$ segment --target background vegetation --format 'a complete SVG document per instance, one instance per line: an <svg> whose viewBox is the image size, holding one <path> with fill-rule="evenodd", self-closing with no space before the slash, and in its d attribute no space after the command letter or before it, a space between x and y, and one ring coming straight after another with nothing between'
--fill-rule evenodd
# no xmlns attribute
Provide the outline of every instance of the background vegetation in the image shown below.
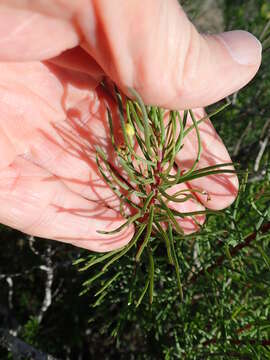
<svg viewBox="0 0 270 360"><path fill-rule="evenodd" d="M71 263L86 253L82 250L60 243L29 238L18 232L1 226L0 261L0 359L47 359L49 354L58 359L139 359L270 359L270 165L270 5L268 0L226 0L214 1L204 0L200 1L181 1L202 31L219 31L225 29L245 29L251 31L263 41L263 63L258 75L245 89L231 96L232 105L214 119L214 124L229 150L234 160L240 164L240 168L249 170L249 177L242 176L240 194L236 202L220 216L210 216L205 227L199 234L176 238L176 249L180 262L181 277L183 285L184 301L180 302L174 270L167 262L164 245L158 245L155 258L156 264L154 302L150 307L147 297L138 308L129 305L129 292L138 297L144 285L145 267L139 266L134 277L134 259L129 256L124 257L112 268L110 277L118 271L122 274L109 289L99 305L94 307L96 299L93 295L101 286L94 282L86 296L78 296L82 289L82 283L95 274L96 268L80 273ZM32 355L23 355L24 349L31 349Z"/></svg>

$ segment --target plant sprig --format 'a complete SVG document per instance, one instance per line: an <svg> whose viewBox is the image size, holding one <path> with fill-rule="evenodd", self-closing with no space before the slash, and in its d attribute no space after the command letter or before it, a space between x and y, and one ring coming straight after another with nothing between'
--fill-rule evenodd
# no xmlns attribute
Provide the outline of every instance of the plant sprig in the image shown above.
<svg viewBox="0 0 270 360"><path fill-rule="evenodd" d="M134 89L130 89L130 94L135 100L129 98L125 100L125 106L120 92L115 87L115 95L123 138L122 144L116 142L114 123L111 111L107 107L107 112L111 142L114 150L115 162L121 169L121 174L109 160L104 150L96 148L96 162L101 175L105 181L119 199L121 206L121 213L127 220L124 224L110 232L106 232L101 229L98 233L109 234L115 234L121 231L127 226L133 224L135 231L133 238L127 246L103 255L95 256L85 262L81 268L81 272L106 261L97 275L84 285L88 286L97 278L103 275L111 265L137 246L135 257L136 263L148 261L148 276L142 292L135 304L139 307L148 289L150 305L152 303L154 294L154 271L155 242L159 239L164 242L169 262L175 270L180 299L184 297L181 281L181 273L173 231L184 236L184 232L178 220L190 216L197 224L196 215L208 214L212 211L206 210L191 212L180 212L170 208L170 203L182 203L189 200L198 201L196 194L204 195L211 199L207 192L201 189L192 189L188 187L169 195L166 191L174 185L215 174L232 173L236 171L231 169L232 163L219 164L203 168L197 168L203 150L201 141L199 125L205 120L223 110L228 104L197 121L191 109L184 111L183 116L176 110L167 110L154 106L146 106L140 96ZM197 156L189 170L180 169L176 164L176 156L180 159L184 138L194 129L197 141ZM120 276L116 273L111 280L109 279L97 293L100 300L106 295L102 292L107 290L111 283ZM124 204L136 214L131 215L123 211ZM138 203L131 200L131 195L136 195L139 199ZM189 114L192 124L187 128L187 120ZM146 248L149 256L143 256Z"/></svg>

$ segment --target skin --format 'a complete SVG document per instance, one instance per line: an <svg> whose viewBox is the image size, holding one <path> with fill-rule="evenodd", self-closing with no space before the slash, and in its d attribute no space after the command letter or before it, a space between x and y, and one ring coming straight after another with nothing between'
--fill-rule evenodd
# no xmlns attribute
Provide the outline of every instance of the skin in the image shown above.
<svg viewBox="0 0 270 360"><path fill-rule="evenodd" d="M0 8L0 222L29 234L65 242L95 251L109 251L129 243L134 231L132 226L113 236L98 234L96 230L113 230L125 221L120 215L118 201L99 175L95 162L94 151L96 145L101 145L111 157L111 149L106 114L106 105L110 105L115 113L115 104L111 96L101 88L100 82L105 76L115 82L124 93L128 94L128 87L133 87L139 92L146 103L177 109L193 108L198 119L205 114L201 107L214 103L244 86L254 77L261 63L261 48L255 38L245 32L231 32L226 35L201 36L190 22L176 0L146 0L142 2L135 0L67 0L3 0ZM205 207L218 210L229 206L235 199L238 189L237 176L224 174L197 180L185 185L207 190L211 200L200 194L198 203L190 201L180 205L170 204L181 211L199 210ZM204 148L199 168L230 161L228 153L209 120L199 126ZM181 168L188 169L196 157L196 135L191 132L177 161ZM197 225L189 218L180 223L186 233L197 231ZM171 193L177 192L184 184L171 188ZM202 224L205 219L201 216L197 220ZM230 49L237 49L238 58Z"/></svg>

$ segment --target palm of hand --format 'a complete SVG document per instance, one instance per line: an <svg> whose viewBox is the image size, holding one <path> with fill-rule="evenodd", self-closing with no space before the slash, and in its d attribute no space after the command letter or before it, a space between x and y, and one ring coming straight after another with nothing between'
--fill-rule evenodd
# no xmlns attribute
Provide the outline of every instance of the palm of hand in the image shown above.
<svg viewBox="0 0 270 360"><path fill-rule="evenodd" d="M113 157L106 115L107 104L114 111L116 107L112 98L93 82L89 75L62 68L51 63L31 62L32 63L1 64L1 80L2 116L10 121L2 121L1 125L6 138L5 148L1 150L7 155L3 161L11 162L9 166L2 164L1 179L1 202L6 205L1 207L0 216L5 219L5 223L27 233L67 242L98 251L106 251L123 246L130 240L134 229L130 227L115 235L101 235L96 230L111 230L118 227L124 221L119 212L118 200L100 176L95 160L95 145L103 146L113 162ZM205 206L216 209L223 208L232 202L237 192L237 177L230 175L219 175L191 182L190 186L207 190L211 198L207 200L205 196L200 196L200 202L188 201L182 204L174 205L179 211L189 211L202 210ZM209 121L200 127L204 149L199 167L207 166L230 161L227 151ZM196 157L196 135L191 131L179 156L180 168L189 168ZM199 228L191 218L186 218L179 223L187 234ZM202 117L203 111L195 110L198 117ZM173 191L181 190L184 185L178 185ZM205 218L201 216L196 219L202 224Z"/></svg>

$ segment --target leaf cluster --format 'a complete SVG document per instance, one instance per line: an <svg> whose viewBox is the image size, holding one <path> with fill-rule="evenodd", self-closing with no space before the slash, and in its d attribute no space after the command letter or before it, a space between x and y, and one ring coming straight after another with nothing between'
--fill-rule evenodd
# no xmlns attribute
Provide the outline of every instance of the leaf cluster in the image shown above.
<svg viewBox="0 0 270 360"><path fill-rule="evenodd" d="M92 256L88 259L80 259L75 263L84 264L79 270L84 271L98 264L106 262L98 272L84 283L85 289L82 293L87 292L94 281L102 276L117 261L129 252L132 248L137 246L135 257L136 265L140 260L145 249L147 250L148 267L148 275L142 291L137 300L132 300L138 307L148 290L150 305L153 301L155 262L155 253L158 241L162 241L165 246L169 265L174 266L178 291L182 301L183 295L178 258L175 249L174 232L184 237L184 233L178 220L187 217L191 217L200 229L201 225L197 222L196 215L212 213L208 210L188 212L180 212L170 207L171 203L182 203L190 200L197 201L196 192L208 196L206 191L186 186L170 195L167 191L177 185L210 175L224 173L235 173L230 167L232 163L220 164L202 168L197 168L202 151L202 147L199 126L207 118L211 117L224 109L228 104L222 106L206 117L196 120L192 110L185 111L181 114L175 110L168 111L155 106L145 106L139 94L135 90L130 89L131 94L136 100L125 99L125 109L120 92L115 87L115 95L117 103L123 138L122 144L117 143L111 111L107 109L108 119L112 144L116 158L115 163L120 166L120 170L110 163L107 155L101 148L97 148L96 161L100 172L106 182L119 199L120 203L120 211L127 221L117 229L109 232L100 230L99 232L105 234L116 234L132 223L135 229L135 235L128 245L122 248L100 256ZM176 157L180 157L184 139L191 131L195 131L197 139L197 155L191 168L182 170L176 163ZM99 304L105 295L108 288L118 279L121 273L117 272L96 293L97 299L94 306ZM191 120L191 125L187 126L189 116ZM131 199L136 195L136 203ZM124 211L127 207L131 214Z"/></svg>

